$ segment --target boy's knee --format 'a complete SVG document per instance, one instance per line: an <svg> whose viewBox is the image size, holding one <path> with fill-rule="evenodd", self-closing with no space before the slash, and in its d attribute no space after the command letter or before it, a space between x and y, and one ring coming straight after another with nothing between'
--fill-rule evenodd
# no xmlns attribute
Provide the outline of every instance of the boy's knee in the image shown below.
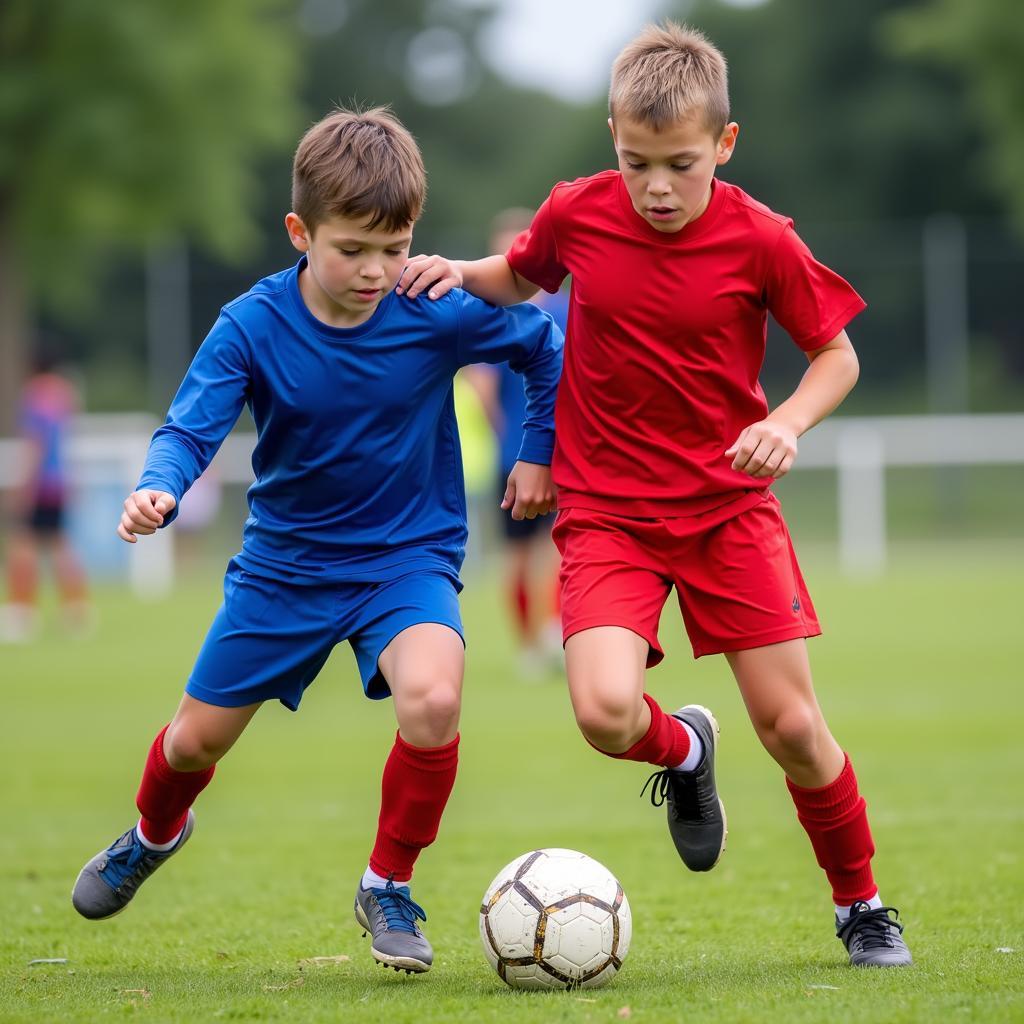
<svg viewBox="0 0 1024 1024"><path fill-rule="evenodd" d="M453 680L447 680L434 686L427 691L422 702L422 711L424 719L428 722L438 727L447 726L458 719L461 707L461 687Z"/></svg>
<svg viewBox="0 0 1024 1024"><path fill-rule="evenodd" d="M577 724L586 740L600 750L618 754L630 747L635 741L642 708L624 695L603 694L590 696L573 705Z"/></svg>
<svg viewBox="0 0 1024 1024"><path fill-rule="evenodd" d="M461 707L461 685L457 678L441 677L416 685L410 680L405 681L396 704L402 734L414 745L428 747L442 745L450 740L457 728Z"/></svg>
<svg viewBox="0 0 1024 1024"><path fill-rule="evenodd" d="M193 728L178 726L168 728L164 741L164 755L167 762L174 771L189 772L204 770L214 764L225 754L225 749L215 741Z"/></svg>
<svg viewBox="0 0 1024 1024"><path fill-rule="evenodd" d="M763 743L772 755L787 762L813 763L817 757L822 725L820 714L810 707L802 704L785 710L768 723L760 723L759 730Z"/></svg>

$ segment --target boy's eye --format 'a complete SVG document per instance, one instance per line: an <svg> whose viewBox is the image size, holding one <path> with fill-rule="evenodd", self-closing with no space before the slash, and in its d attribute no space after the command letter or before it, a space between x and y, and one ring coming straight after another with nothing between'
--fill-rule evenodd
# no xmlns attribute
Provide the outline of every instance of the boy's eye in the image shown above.
<svg viewBox="0 0 1024 1024"><path fill-rule="evenodd" d="M646 164L642 163L637 163L626 161L627 166L632 170L636 171L640 171L646 168Z"/></svg>
<svg viewBox="0 0 1024 1024"><path fill-rule="evenodd" d="M398 249L389 249L385 251L386 255L393 257L398 257L404 255L404 250Z"/></svg>
<svg viewBox="0 0 1024 1024"><path fill-rule="evenodd" d="M355 256L359 255L359 249L348 249L342 248L338 251L347 256Z"/></svg>
<svg viewBox="0 0 1024 1024"><path fill-rule="evenodd" d="M688 171L693 165L691 162L686 164L673 164L672 169L676 171L683 172Z"/></svg>

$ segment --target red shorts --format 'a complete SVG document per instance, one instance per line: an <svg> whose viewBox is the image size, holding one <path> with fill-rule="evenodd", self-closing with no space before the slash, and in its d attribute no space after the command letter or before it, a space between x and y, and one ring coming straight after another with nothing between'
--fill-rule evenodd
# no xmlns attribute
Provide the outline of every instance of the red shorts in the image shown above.
<svg viewBox="0 0 1024 1024"><path fill-rule="evenodd" d="M636 519L576 508L560 510L552 533L562 557L560 576L564 638L591 627L614 625L630 629L649 643L648 667L658 664L665 655L658 641L659 615L674 585L694 657L741 650L820 634L821 629L800 571L778 501L769 491L748 493L723 506L691 517Z"/></svg>

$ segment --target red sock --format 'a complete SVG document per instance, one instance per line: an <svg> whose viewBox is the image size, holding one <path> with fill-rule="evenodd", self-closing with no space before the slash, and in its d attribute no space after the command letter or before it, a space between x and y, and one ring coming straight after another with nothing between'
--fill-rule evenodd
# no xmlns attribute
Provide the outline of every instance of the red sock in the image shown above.
<svg viewBox="0 0 1024 1024"><path fill-rule="evenodd" d="M866 802L859 794L857 782L850 760L846 755L843 770L835 781L823 787L807 789L797 786L787 778L787 784L798 813L798 819L808 834L818 863L824 870L833 890L833 900L836 905L847 906L858 900L868 900L877 893L870 865L875 850L866 814Z"/></svg>
<svg viewBox="0 0 1024 1024"><path fill-rule="evenodd" d="M610 757L649 763L666 767L676 767L685 760L690 750L690 739L679 720L664 712L652 697L645 693L643 697L651 712L651 725L644 737L627 750L620 753L607 752L591 744L596 749Z"/></svg>
<svg viewBox="0 0 1024 1024"><path fill-rule="evenodd" d="M150 749L136 801L141 817L141 827L146 839L155 844L169 843L184 827L189 809L200 792L208 785L214 773L215 766L196 772L180 772L173 769L167 762L163 752L163 740L168 727L164 726Z"/></svg>
<svg viewBox="0 0 1024 1024"><path fill-rule="evenodd" d="M525 635L529 621L530 606L529 595L524 576L520 575L515 580L510 589L509 599L515 615L516 626L521 637Z"/></svg>
<svg viewBox="0 0 1024 1024"><path fill-rule="evenodd" d="M457 771L459 736L444 746L433 748L421 748L410 745L396 733L396 740L385 766L382 781L382 798L376 842L369 860L370 869L383 877L393 876L396 882L409 881L419 852L435 840L441 818L454 784Z"/></svg>

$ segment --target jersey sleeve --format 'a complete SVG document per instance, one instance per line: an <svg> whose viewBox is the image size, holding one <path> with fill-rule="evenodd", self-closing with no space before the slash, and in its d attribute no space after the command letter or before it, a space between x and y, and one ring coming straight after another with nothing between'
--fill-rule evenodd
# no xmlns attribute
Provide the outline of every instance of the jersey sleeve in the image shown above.
<svg viewBox="0 0 1024 1024"><path fill-rule="evenodd" d="M476 363L498 364L507 362L512 370L523 375L526 395L526 409L519 461L550 465L554 443L554 406L562 365L563 335L551 316L529 302L506 307L496 307L463 291L457 291L459 320L458 361L460 366Z"/></svg>
<svg viewBox="0 0 1024 1024"><path fill-rule="evenodd" d="M552 192L537 211L530 226L516 238L506 254L506 258L513 270L520 276L548 292L553 294L557 291L569 272L559 259L553 211L555 192Z"/></svg>
<svg viewBox="0 0 1024 1024"><path fill-rule="evenodd" d="M852 319L866 307L866 303L845 279L818 261L789 223L779 238L768 269L766 281L766 300L768 309L801 349L808 351L821 347L840 333Z"/></svg>
<svg viewBox="0 0 1024 1024"><path fill-rule="evenodd" d="M200 347L173 400L165 422L154 434L137 487L165 491L174 496L178 505L164 520L165 527L175 518L183 496L207 467L236 421L248 397L250 378L249 348L243 332L229 315L222 314Z"/></svg>

